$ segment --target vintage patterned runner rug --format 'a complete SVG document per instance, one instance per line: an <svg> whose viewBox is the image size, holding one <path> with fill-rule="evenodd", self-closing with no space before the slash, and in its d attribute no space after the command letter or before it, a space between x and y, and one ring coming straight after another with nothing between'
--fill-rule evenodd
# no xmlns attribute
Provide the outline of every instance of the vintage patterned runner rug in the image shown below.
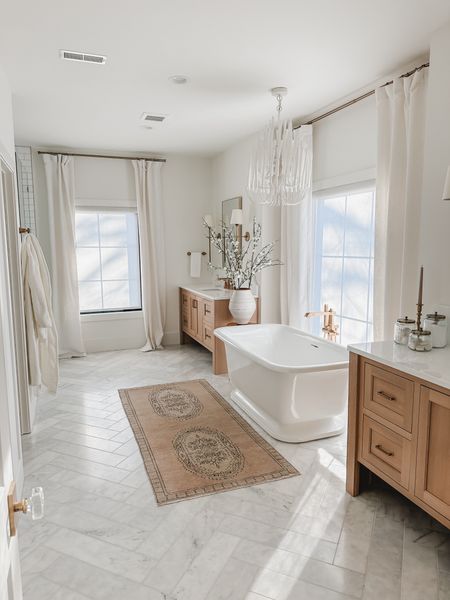
<svg viewBox="0 0 450 600"><path fill-rule="evenodd" d="M298 471L252 428L205 379L168 384L119 390L120 397L140 449L146 469L158 503L160 505L299 475Z"/></svg>

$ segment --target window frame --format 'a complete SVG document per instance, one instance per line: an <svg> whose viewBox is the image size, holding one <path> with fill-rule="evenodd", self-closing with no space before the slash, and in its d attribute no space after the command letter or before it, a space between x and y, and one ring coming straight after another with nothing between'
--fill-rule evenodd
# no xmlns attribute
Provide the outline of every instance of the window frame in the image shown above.
<svg viewBox="0 0 450 600"><path fill-rule="evenodd" d="M336 307L331 306L336 312L336 321L339 326L338 335L338 343L345 345L341 343L342 325L342 320L351 321L356 323L365 324L366 334L364 343L371 341L370 327L373 333L373 292L375 229L376 195L376 179L371 179L364 181L340 185L313 191L314 215L314 250L313 273L313 301L314 305L321 303L321 286L322 262L323 258L333 258L341 261L340 292L340 308L339 313ZM370 225L372 233L369 256L346 256L345 251L345 235L347 228L346 218L347 214L347 197L353 195L366 193L371 192L373 196L372 204L371 221ZM372 320L366 320L348 316L342 313L344 290L344 267L346 258L369 260L369 269L366 312L367 317L371 316ZM343 238L343 248L342 255L323 255L323 236L316 235L323 230L323 213L320 209L319 202L328 199L343 197L344 195L346 199ZM315 334L319 333L320 327L316 322L312 327ZM372 313L370 316L370 308L372 308Z"/></svg>
<svg viewBox="0 0 450 600"><path fill-rule="evenodd" d="M142 303L142 281L141 264L140 241L140 234L137 207L133 206L95 206L91 205L77 204L75 208L75 213L84 213L105 214L110 213L114 214L121 213L132 213L136 215L137 232L137 236L139 287L140 307L121 308L99 309L80 310L80 317L91 316L112 315L116 314L121 315L125 313L142 313L143 308ZM100 230L99 233L99 249L101 249L100 240ZM77 274L77 284L81 283ZM75 249L79 248L76 242ZM100 271L102 269L100 260Z"/></svg>

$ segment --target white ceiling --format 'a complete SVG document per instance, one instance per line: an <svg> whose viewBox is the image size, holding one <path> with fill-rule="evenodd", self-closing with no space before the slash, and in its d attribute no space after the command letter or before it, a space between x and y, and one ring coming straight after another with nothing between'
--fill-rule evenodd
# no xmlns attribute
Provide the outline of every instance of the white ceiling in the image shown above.
<svg viewBox="0 0 450 600"><path fill-rule="evenodd" d="M29 144L116 150L213 154L240 138L259 129L273 113L274 103L267 90L279 84L289 87L285 115L301 117L384 76L428 51L430 34L450 19L449 0L226 0L79 0L72 2L57 0L12 0L3 2L0 11L0 61L12 85L17 142ZM108 55L107 65L103 66L63 61L58 58L60 48ZM140 118L143 111L170 115L162 126L152 130L141 127ZM181 87L169 82L168 77L175 74L187 75L189 83Z"/></svg>

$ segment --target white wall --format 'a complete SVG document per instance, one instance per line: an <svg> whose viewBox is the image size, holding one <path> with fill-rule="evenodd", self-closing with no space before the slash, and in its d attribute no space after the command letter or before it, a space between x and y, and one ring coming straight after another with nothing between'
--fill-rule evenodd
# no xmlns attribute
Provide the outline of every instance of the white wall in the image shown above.
<svg viewBox="0 0 450 600"><path fill-rule="evenodd" d="M313 183L314 189L322 189L375 178L377 142L375 97L371 96L316 123L313 128L314 159L313 164Z"/></svg>
<svg viewBox="0 0 450 600"><path fill-rule="evenodd" d="M277 238L280 226L279 213L276 209L267 207L262 210L251 203L247 196L246 191L250 158L256 139L255 135L246 138L228 148L213 159L212 166L213 211L217 223L221 218L221 204L223 200L238 196L243 196L244 223L249 224L255 216L263 227L263 241L271 241ZM261 322L280 322L280 312L279 295L277 291L279 287L279 273L277 268L266 270L257 277L260 287L259 292L261 299Z"/></svg>
<svg viewBox="0 0 450 600"><path fill-rule="evenodd" d="M444 312L450 313L450 270L449 266L450 252L450 202L441 201L446 171L450 162L450 25L450 24L436 32L431 41L425 148L422 213L421 252L425 272L424 279L424 301L426 310L438 309L438 305L445 305L449 308Z"/></svg>
<svg viewBox="0 0 450 600"><path fill-rule="evenodd" d="M188 251L207 250L207 245L202 226L202 216L209 211L211 182L210 161L203 158L172 155L168 157L163 169L163 192L165 215L166 247L167 313L164 344L178 343L179 338L178 285L211 279L204 259L201 279L196 280L190 279ZM134 175L130 161L84 158L75 158L75 197L81 202L89 200L98 205L130 206L135 202ZM140 347L144 342L142 313L119 314L113 315L91 315L82 317L83 336L88 352ZM37 229L38 235L50 265L50 250L47 196L42 158L35 149L33 153L33 161L35 178Z"/></svg>
<svg viewBox="0 0 450 600"><path fill-rule="evenodd" d="M11 89L5 75L2 69L0 67L0 152L8 163L9 165L14 167L14 135Z"/></svg>
<svg viewBox="0 0 450 600"><path fill-rule="evenodd" d="M313 183L316 190L375 178L376 156L376 113L374 96L369 98L319 122L314 127L314 162ZM265 207L263 212L256 210L246 196L246 189L250 157L257 136L251 136L238 142L215 157L212 164L213 208L216 219L220 218L221 203L224 199L242 195L244 200L244 220L250 220L256 212L257 218L262 220L264 239L270 241L277 238L279 234L279 210ZM261 283L262 322L280 322L279 281L279 270L275 268L264 271Z"/></svg>

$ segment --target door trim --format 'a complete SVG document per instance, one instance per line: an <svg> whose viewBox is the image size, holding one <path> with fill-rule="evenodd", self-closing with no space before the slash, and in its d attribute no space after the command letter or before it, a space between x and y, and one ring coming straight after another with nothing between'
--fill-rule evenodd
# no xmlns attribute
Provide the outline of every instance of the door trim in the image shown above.
<svg viewBox="0 0 450 600"><path fill-rule="evenodd" d="M31 433L37 403L32 401L29 384L26 345L22 280L20 261L20 242L18 230L19 220L17 182L14 170L0 157L0 176L5 178L5 203L4 214L6 226L6 240L8 251L8 262L11 291L11 300L13 323L13 329L16 365L16 374L20 416L21 434Z"/></svg>

